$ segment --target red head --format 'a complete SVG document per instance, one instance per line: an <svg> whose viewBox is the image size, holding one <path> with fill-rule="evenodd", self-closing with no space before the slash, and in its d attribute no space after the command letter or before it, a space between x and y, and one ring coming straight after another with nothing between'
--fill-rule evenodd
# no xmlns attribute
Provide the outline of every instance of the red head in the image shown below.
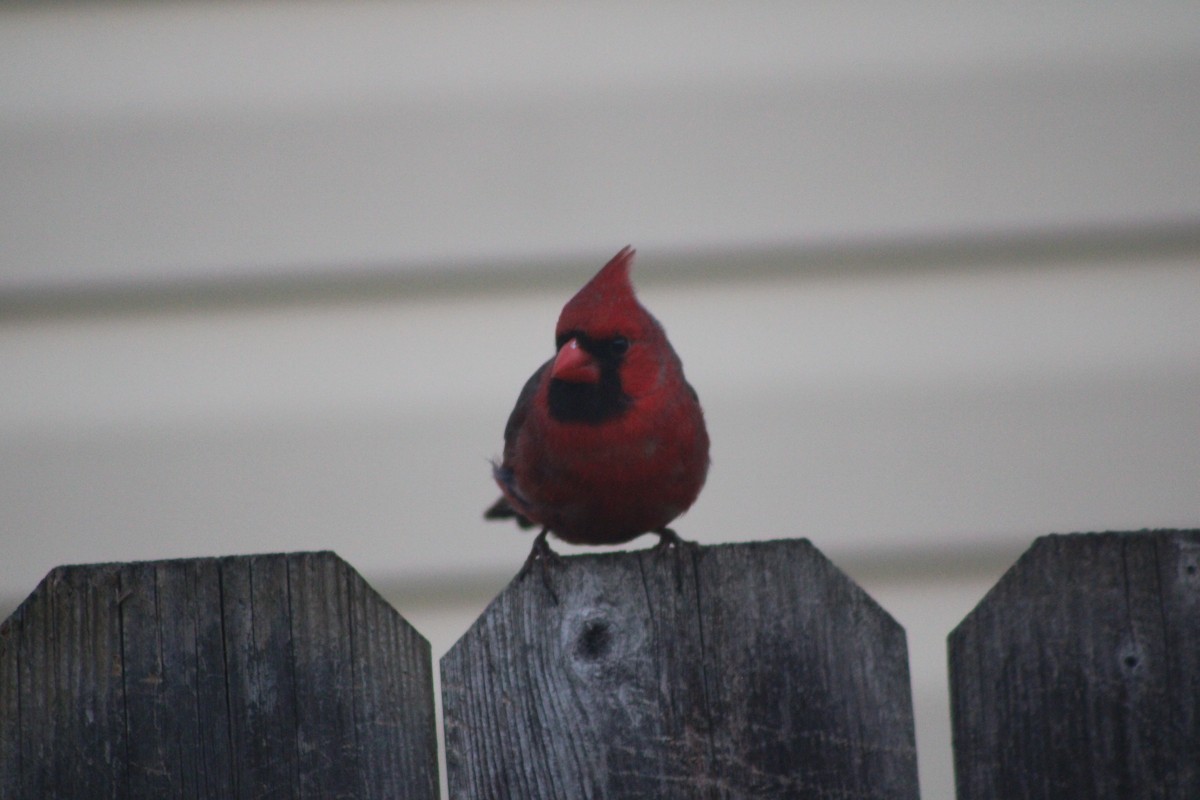
<svg viewBox="0 0 1200 800"><path fill-rule="evenodd" d="M635 251L628 245L605 265L563 308L556 327L556 339L559 350L552 373L553 377L572 382L596 383L601 377L601 344L606 343L609 354L617 340L624 340L625 349L618 362L621 389L628 395L636 397L660 388L668 370L681 371L678 360L658 322L636 299L629 275Z"/></svg>
<svg viewBox="0 0 1200 800"><path fill-rule="evenodd" d="M650 316L636 299L629 275L635 252L631 246L626 246L603 267L562 309L556 329L556 338L571 332L582 332L595 339L604 339L618 334L631 338L640 338Z"/></svg>

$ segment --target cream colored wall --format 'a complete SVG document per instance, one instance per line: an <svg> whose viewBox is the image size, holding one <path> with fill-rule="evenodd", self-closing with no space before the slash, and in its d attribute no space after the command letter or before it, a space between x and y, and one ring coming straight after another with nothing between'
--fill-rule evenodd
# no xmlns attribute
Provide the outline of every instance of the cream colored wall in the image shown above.
<svg viewBox="0 0 1200 800"><path fill-rule="evenodd" d="M443 652L521 565L530 537L479 518L494 495L487 466L520 383L549 353L557 308L606 258L629 241L638 246L640 295L667 327L705 404L714 444L710 485L678 531L703 543L808 536L897 616L909 631L924 797L952 797L943 637L1038 533L1200 524L1200 23L1194 3L967 10L952 4L715 4L706 6L318 3L72 5L0 12L0 611L3 615L55 564L331 548L361 569Z"/></svg>

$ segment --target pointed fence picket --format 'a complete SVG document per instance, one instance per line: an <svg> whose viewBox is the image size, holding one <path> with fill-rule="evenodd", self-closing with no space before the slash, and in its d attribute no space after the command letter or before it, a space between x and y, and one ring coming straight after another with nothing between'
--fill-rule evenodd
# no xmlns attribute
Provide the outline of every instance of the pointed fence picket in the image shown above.
<svg viewBox="0 0 1200 800"><path fill-rule="evenodd" d="M905 636L901 627L805 540L707 547L688 546L579 557L539 563L510 585L441 661L448 778L451 796L464 800L501 797L575 798L885 797L917 798L916 754Z"/></svg>
<svg viewBox="0 0 1200 800"><path fill-rule="evenodd" d="M1039 538L949 637L954 748L959 800L1094 798L1193 800L1200 797L1200 531L1054 536Z"/></svg>
<svg viewBox="0 0 1200 800"><path fill-rule="evenodd" d="M353 569L331 552L60 567L52 571L0 629L0 798L71 798L338 798L431 800L438 795L430 646Z"/></svg>

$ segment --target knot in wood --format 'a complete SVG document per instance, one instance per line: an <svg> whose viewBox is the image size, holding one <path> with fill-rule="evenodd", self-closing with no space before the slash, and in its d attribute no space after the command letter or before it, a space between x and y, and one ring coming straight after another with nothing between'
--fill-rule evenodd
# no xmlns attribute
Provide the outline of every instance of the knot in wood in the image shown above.
<svg viewBox="0 0 1200 800"><path fill-rule="evenodd" d="M561 652L577 676L589 680L595 680L605 677L615 680L630 657L636 658L645 634L636 622L617 609L605 604L590 604L567 613L564 618L560 635Z"/></svg>
<svg viewBox="0 0 1200 800"><path fill-rule="evenodd" d="M584 660L593 661L601 659L610 651L612 643L612 634L608 621L602 618L589 620L585 622L576 642L575 655Z"/></svg>
<svg viewBox="0 0 1200 800"><path fill-rule="evenodd" d="M1143 648L1135 644L1131 644L1121 648L1117 655L1124 674L1130 677L1135 677L1143 666L1145 659Z"/></svg>

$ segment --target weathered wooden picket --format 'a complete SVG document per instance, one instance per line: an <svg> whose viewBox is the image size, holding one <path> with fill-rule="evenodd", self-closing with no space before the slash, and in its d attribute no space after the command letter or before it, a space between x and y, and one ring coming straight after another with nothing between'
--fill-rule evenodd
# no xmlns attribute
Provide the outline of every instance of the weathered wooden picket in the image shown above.
<svg viewBox="0 0 1200 800"><path fill-rule="evenodd" d="M917 798L918 792L906 645L901 626L806 541L792 540L569 557L536 565L512 582L441 661L448 786L454 800L572 798ZM67 567L54 569L0 629L0 798L435 798L439 791L429 644L332 552ZM950 636L951 690L959 799L1200 798L1200 530L1043 537L1037 541Z"/></svg>
<svg viewBox="0 0 1200 800"><path fill-rule="evenodd" d="M427 643L342 560L330 552L66 567L54 569L0 629L0 798L103 798L434 798L438 794L430 651Z"/></svg>
<svg viewBox="0 0 1200 800"><path fill-rule="evenodd" d="M917 797L916 755L905 637L899 625L806 541L794 540L563 559L509 587L441 661L449 793L458 798L546 798Z"/></svg>
<svg viewBox="0 0 1200 800"><path fill-rule="evenodd" d="M1200 531L1044 537L1034 544L951 635L949 641L956 772L959 800L998 800L1002 798L1200 798Z"/></svg>

